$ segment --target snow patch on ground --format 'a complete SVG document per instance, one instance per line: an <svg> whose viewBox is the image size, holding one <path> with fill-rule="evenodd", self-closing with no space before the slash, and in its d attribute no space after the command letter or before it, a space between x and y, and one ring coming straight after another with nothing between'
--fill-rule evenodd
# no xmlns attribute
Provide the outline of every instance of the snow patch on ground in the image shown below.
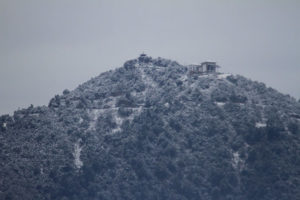
<svg viewBox="0 0 300 200"><path fill-rule="evenodd" d="M216 106L222 107L227 103L223 102L214 102L218 105Z"/></svg>
<svg viewBox="0 0 300 200"><path fill-rule="evenodd" d="M205 73L207 74L201 74L198 76L203 77L211 77L215 75L213 74Z"/></svg>
<svg viewBox="0 0 300 200"><path fill-rule="evenodd" d="M117 128L112 129L112 133L116 133L122 131L122 130L119 125Z"/></svg>
<svg viewBox="0 0 300 200"><path fill-rule="evenodd" d="M239 152L233 152L232 155L233 156L232 159L232 166L236 169L240 169L242 168L244 164L244 160L241 159Z"/></svg>
<svg viewBox="0 0 300 200"><path fill-rule="evenodd" d="M206 96L211 96L211 93L215 90L217 86L215 82L214 82L210 83L210 84L208 88L202 88L200 89L201 93L205 95Z"/></svg>
<svg viewBox="0 0 300 200"><path fill-rule="evenodd" d="M90 113L88 113L91 120L89 124L89 126L88 130L95 130L97 120L101 113L102 114L104 111L104 109L94 109L87 111Z"/></svg>
<svg viewBox="0 0 300 200"><path fill-rule="evenodd" d="M132 115L130 115L127 119L131 122L134 118L135 117L140 115L143 109L143 106L139 106L138 108L133 108L133 112Z"/></svg>
<svg viewBox="0 0 300 200"><path fill-rule="evenodd" d="M185 74L181 76L179 80L183 81L183 82L188 80L188 78L187 74Z"/></svg>
<svg viewBox="0 0 300 200"><path fill-rule="evenodd" d="M265 115L263 111L262 113L262 118L260 122L256 122L255 127L258 128L263 128L267 126L266 121L267 123L267 118L266 120Z"/></svg>
<svg viewBox="0 0 300 200"><path fill-rule="evenodd" d="M136 97L137 96L137 92L136 91L132 91L131 94L131 96Z"/></svg>
<svg viewBox="0 0 300 200"><path fill-rule="evenodd" d="M112 129L112 133L114 133L118 132L122 130L121 127L123 123L124 119L120 117L119 117L117 113L114 113L113 117L114 117L115 122L117 126L116 128Z"/></svg>
<svg viewBox="0 0 300 200"><path fill-rule="evenodd" d="M153 81L153 79L148 76L145 72L143 68L139 68L140 70L141 75L142 79L146 85L151 86L149 87L155 88L157 87L157 83Z"/></svg>
<svg viewBox="0 0 300 200"><path fill-rule="evenodd" d="M104 108L98 109L92 109L88 110L88 115L90 119L89 127L87 130L87 131L91 130L94 131L96 130L96 126L98 119L101 115L110 115L112 116L112 120L116 123L116 127L111 130L110 133L116 133L122 131L121 127L124 121L127 120L131 121L142 112L144 104L140 105L140 106L135 108L131 108L132 110L132 114L126 117L123 117L118 114L118 110L119 108L115 106L116 98L112 97L114 98L109 99L104 105ZM83 120L82 121L80 117L79 122L81 123ZM136 92L135 95L138 95Z"/></svg>
<svg viewBox="0 0 300 200"><path fill-rule="evenodd" d="M81 153L82 149L82 147L80 145L81 140L78 140L74 145L74 154L73 152L74 159L74 163L77 169L80 169L83 165L83 163L80 158Z"/></svg>
<svg viewBox="0 0 300 200"><path fill-rule="evenodd" d="M224 74L220 74L216 77L219 79L226 79L227 77L233 75L228 73L222 73Z"/></svg>
<svg viewBox="0 0 300 200"><path fill-rule="evenodd" d="M138 108L132 108L132 114L127 117L123 117L123 118L118 115L117 110L114 114L113 112L113 117L116 124L117 125L116 128L112 129L112 131L110 132L114 133L122 131L121 127L123 123L125 120L129 120L130 124L134 118L139 115L140 115L143 109L143 106L139 106Z"/></svg>
<svg viewBox="0 0 300 200"><path fill-rule="evenodd" d="M109 101L107 102L106 102L105 106L108 106L112 108L116 108L115 107L117 101L117 97L110 97Z"/></svg>
<svg viewBox="0 0 300 200"><path fill-rule="evenodd" d="M145 101L146 103L147 95L150 94L151 94L153 89L155 89L159 88L157 83L150 77L146 74L143 68L139 68L139 69L141 76L142 80L146 86L146 88L142 93L141 91L141 95L144 103Z"/></svg>
<svg viewBox="0 0 300 200"><path fill-rule="evenodd" d="M255 127L258 128L262 128L267 126L266 123L262 122L256 122Z"/></svg>
<svg viewBox="0 0 300 200"><path fill-rule="evenodd" d="M106 102L104 106L106 106L109 108L95 109L90 109L88 112L88 114L90 118L90 122L88 130L96 130L96 126L97 120L101 114L105 113L106 111L110 109L111 110L116 110L117 108L115 106L117 99L116 97L112 97ZM82 122L80 118L79 124L80 123Z"/></svg>
<svg viewBox="0 0 300 200"><path fill-rule="evenodd" d="M37 113L32 113L34 114L29 114L29 116L34 117L39 117L39 114Z"/></svg>
<svg viewBox="0 0 300 200"><path fill-rule="evenodd" d="M137 109L137 113L135 114L140 115L143 109L143 106L141 106Z"/></svg>

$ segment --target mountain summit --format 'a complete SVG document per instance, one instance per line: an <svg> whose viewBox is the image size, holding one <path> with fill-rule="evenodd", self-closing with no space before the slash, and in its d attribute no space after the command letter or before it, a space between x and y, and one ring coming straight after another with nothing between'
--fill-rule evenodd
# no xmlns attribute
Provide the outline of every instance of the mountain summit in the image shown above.
<svg viewBox="0 0 300 200"><path fill-rule="evenodd" d="M214 70L209 71L194 65L184 66L174 61L161 58L154 59L144 54L137 58L126 62L123 67L103 73L81 85L73 91L65 90L62 95L57 95L50 101L48 106L34 107L16 111L13 116L0 116L0 199L13 200L19 199L28 200L36 199L45 200L51 199L68 200L110 200L114 199L143 200L149 199L174 200L283 200L300 199L300 105L296 100L271 88L267 88L263 83L255 82L241 76L219 73Z"/></svg>

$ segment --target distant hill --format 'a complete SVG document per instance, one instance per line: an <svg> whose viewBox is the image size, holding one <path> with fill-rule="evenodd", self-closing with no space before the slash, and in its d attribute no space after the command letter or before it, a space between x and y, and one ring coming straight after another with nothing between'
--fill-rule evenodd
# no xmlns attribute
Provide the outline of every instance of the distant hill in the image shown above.
<svg viewBox="0 0 300 200"><path fill-rule="evenodd" d="M62 95L58 95L50 100L49 106L33 107L16 111L13 116L4 115L0 117L0 199L7 200L57 199L62 200L135 200L242 200L283 200L300 199L300 103L290 96L284 95L271 88L267 88L263 83L255 82L241 76L218 73L194 73L189 66L184 66L174 61L142 55L138 58L125 62L123 67L103 73L81 85L73 91L65 90Z"/></svg>

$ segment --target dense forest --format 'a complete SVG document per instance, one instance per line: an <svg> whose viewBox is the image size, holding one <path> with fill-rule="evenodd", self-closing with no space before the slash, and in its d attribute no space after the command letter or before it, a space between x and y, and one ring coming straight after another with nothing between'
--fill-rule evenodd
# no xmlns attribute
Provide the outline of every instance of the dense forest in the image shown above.
<svg viewBox="0 0 300 200"><path fill-rule="evenodd" d="M124 66L104 73L80 85L73 91L65 90L51 99L48 106L36 107L32 106L14 112L13 116L5 115L0 117L0 199L7 200L21 199L26 200L38 199L81 200L143 199L180 200L283 200L300 199L300 103L290 96L282 94L262 83L252 81L242 76L218 73L206 74L190 73L189 67L167 59L144 56L125 62Z"/></svg>

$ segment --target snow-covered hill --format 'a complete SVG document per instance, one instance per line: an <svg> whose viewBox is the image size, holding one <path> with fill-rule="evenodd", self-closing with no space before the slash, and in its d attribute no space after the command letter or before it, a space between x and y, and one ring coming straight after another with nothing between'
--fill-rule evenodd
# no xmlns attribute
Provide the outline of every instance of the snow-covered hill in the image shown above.
<svg viewBox="0 0 300 200"><path fill-rule="evenodd" d="M65 90L62 95L58 95L51 99L48 107L32 107L14 112L14 116L0 116L0 199L159 199L250 199L300 199L300 166L300 105L296 100L258 82L254 82L241 76L218 73L204 74L192 73L189 67L167 59L142 56L124 63L123 67L103 73L81 85L73 91Z"/></svg>

